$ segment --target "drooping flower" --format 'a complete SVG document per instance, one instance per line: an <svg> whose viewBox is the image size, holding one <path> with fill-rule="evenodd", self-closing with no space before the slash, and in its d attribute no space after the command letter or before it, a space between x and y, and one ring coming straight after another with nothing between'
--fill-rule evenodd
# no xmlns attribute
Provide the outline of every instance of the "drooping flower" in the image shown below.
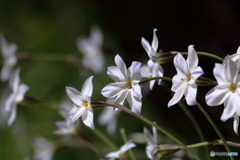
<svg viewBox="0 0 240 160"><path fill-rule="evenodd" d="M115 132L117 123L117 117L120 112L120 110L114 111L114 108L112 107L106 106L101 114L100 113L99 119L99 123L102 125L107 125L107 130L109 134L113 134Z"/></svg>
<svg viewBox="0 0 240 160"><path fill-rule="evenodd" d="M240 81L239 70L236 65L233 61L230 56L226 56L224 61L223 64L220 64L216 63L213 72L216 79L218 83L218 85L211 89L206 95L206 103L210 106L215 106L219 105L224 104L224 110L221 117L221 120L224 121L228 120L230 118L234 117L234 130L237 134L238 123L239 125L240 106L240 101L239 103L240 95Z"/></svg>
<svg viewBox="0 0 240 160"><path fill-rule="evenodd" d="M101 48L103 41L103 35L99 27L95 26L94 25L91 29L91 32L89 38L82 36L77 39L76 43L79 50L84 56L82 60L82 63L84 67L91 70L95 73L99 73L103 70L104 64L104 57Z"/></svg>
<svg viewBox="0 0 240 160"><path fill-rule="evenodd" d="M236 53L230 56L232 59L236 64L238 69L240 70L240 46L239 46Z"/></svg>
<svg viewBox="0 0 240 160"><path fill-rule="evenodd" d="M93 112L91 104L91 99L93 88L92 80L93 76L92 76L88 78L83 85L81 92L80 92L74 88L70 87L66 87L66 91L69 97L72 101L73 102L73 106L71 110L69 112L70 118L70 122L73 123L82 116L82 119L85 125L93 129L95 128L93 122Z"/></svg>
<svg viewBox="0 0 240 160"><path fill-rule="evenodd" d="M4 60L3 65L1 72L1 81L5 82L6 81L9 79L13 71L13 67L16 63L17 62L17 58L16 58L15 54L17 50L17 45L13 43L8 44L6 40L2 34L0 34L0 42L1 52Z"/></svg>
<svg viewBox="0 0 240 160"><path fill-rule="evenodd" d="M53 155L55 150L54 144L48 140L45 140L47 139L41 137L37 137L36 139L35 137L34 144L35 153L34 156L35 160L52 160Z"/></svg>
<svg viewBox="0 0 240 160"><path fill-rule="evenodd" d="M115 98L114 102L121 104L122 106L126 98L128 102L130 104L131 108L132 111L140 115L142 103L141 98L142 98L141 89L140 85L138 83L141 79L140 67L141 63L139 62L134 61L131 66L127 69L125 64L121 57L117 54L115 57L115 62L117 66L113 66L109 67L107 73L111 79L112 78L115 82L116 83L111 83L104 87L101 92L103 96L107 97L108 98Z"/></svg>
<svg viewBox="0 0 240 160"><path fill-rule="evenodd" d="M106 156L108 158L110 159L108 160L113 160L118 159L128 150L135 147L136 145L131 141L133 140L130 140L127 142L122 146L121 147L118 151L108 153Z"/></svg>
<svg viewBox="0 0 240 160"><path fill-rule="evenodd" d="M157 29L154 29L153 40L151 46L149 43L146 39L142 37L141 41L142 43L142 45L147 53L150 59L148 62L149 72L147 72L146 77L161 77L163 76L163 69L161 65L159 63L156 58L157 54L158 44L158 39L156 35L156 33ZM152 90L153 86L156 81L157 80L153 80L151 81L150 82L150 90ZM161 79L158 80L158 85L160 85L161 81ZM150 76L149 75L150 72ZM144 76L143 74L142 76Z"/></svg>
<svg viewBox="0 0 240 160"><path fill-rule="evenodd" d="M157 135L157 131L155 127L152 127L152 130L153 134L151 135L150 131L146 128L144 128L144 134L147 141L146 152L148 158L152 160L156 160L158 159L157 150L158 146L157 142L158 144Z"/></svg>
<svg viewBox="0 0 240 160"><path fill-rule="evenodd" d="M9 112L10 114L9 119L8 117L8 122L7 122L9 126L12 125L12 124L16 117L17 107L17 103L21 102L24 98L25 93L29 90L29 86L25 84L20 82L20 78L19 76L20 70L19 68L15 70L15 71L12 75L9 80L9 86L12 92L7 99L4 107L5 111Z"/></svg>
<svg viewBox="0 0 240 160"><path fill-rule="evenodd" d="M183 56L179 53L175 56L174 60L174 64L177 71L177 73L172 79L173 84L171 90L175 92L175 93L171 100L169 101L168 106L169 107L177 103L182 97L184 95L186 99L188 105L195 105L196 103L197 86L195 82L197 78L203 74L204 74L202 68L198 66L198 57L195 50L194 51L193 45L189 45L188 48L188 56L186 62Z"/></svg>

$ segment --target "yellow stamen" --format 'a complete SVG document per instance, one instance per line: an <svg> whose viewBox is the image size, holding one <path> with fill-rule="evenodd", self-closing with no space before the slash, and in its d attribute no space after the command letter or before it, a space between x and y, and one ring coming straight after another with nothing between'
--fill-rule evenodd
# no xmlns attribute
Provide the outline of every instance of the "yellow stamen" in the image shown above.
<svg viewBox="0 0 240 160"><path fill-rule="evenodd" d="M192 78L190 74L186 76L189 78L190 80Z"/></svg>
<svg viewBox="0 0 240 160"><path fill-rule="evenodd" d="M130 80L127 80L126 82L126 86L129 90L130 89L132 88L132 84Z"/></svg>
<svg viewBox="0 0 240 160"><path fill-rule="evenodd" d="M86 102L82 105L86 108L88 107L88 103Z"/></svg>
<svg viewBox="0 0 240 160"><path fill-rule="evenodd" d="M233 92L233 93L236 92L236 88L235 84L231 84L229 88L229 90Z"/></svg>

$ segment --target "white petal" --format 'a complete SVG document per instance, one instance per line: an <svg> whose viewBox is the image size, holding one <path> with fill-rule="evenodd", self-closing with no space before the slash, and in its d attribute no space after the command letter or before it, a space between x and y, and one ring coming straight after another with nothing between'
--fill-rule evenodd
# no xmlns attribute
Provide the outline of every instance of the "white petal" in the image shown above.
<svg viewBox="0 0 240 160"><path fill-rule="evenodd" d="M137 145L133 143L132 140L130 140L126 142L120 149L120 155L124 153L128 150L136 146Z"/></svg>
<svg viewBox="0 0 240 160"><path fill-rule="evenodd" d="M108 158L119 158L120 156L120 155L119 151L117 151L109 153L105 156Z"/></svg>
<svg viewBox="0 0 240 160"><path fill-rule="evenodd" d="M188 105L191 106L196 104L196 101L197 87L195 83L193 84L188 86L187 88L185 97Z"/></svg>
<svg viewBox="0 0 240 160"><path fill-rule="evenodd" d="M85 125L93 129L95 129L95 127L93 123L93 114L92 107L91 109L89 105L87 112L86 112L82 115L82 119Z"/></svg>
<svg viewBox="0 0 240 160"><path fill-rule="evenodd" d="M141 100L135 93L135 92L131 90L128 95L127 98L127 100L131 107L131 109L134 113L141 114L142 101Z"/></svg>
<svg viewBox="0 0 240 160"><path fill-rule="evenodd" d="M16 93L18 89L20 81L19 72L20 74L20 70L18 67L14 72L9 81L10 88L14 91L12 92L15 92Z"/></svg>
<svg viewBox="0 0 240 160"><path fill-rule="evenodd" d="M177 91L169 102L168 105L169 108L171 106L174 105L179 102L179 101L182 97L185 91L186 90L181 89Z"/></svg>
<svg viewBox="0 0 240 160"><path fill-rule="evenodd" d="M116 83L111 83L107 85L102 89L101 94L106 97L108 98L112 98L118 95L119 94L121 94L126 88L126 82L118 82Z"/></svg>
<svg viewBox="0 0 240 160"><path fill-rule="evenodd" d="M25 84L20 84L17 95L16 96L16 102L21 102L24 98L25 93L29 90L29 86Z"/></svg>
<svg viewBox="0 0 240 160"><path fill-rule="evenodd" d="M189 72L187 64L183 56L179 53L174 57L174 64L177 71L177 75L178 73L180 77L184 79L186 78L186 74L187 75L191 72Z"/></svg>
<svg viewBox="0 0 240 160"><path fill-rule="evenodd" d="M151 80L150 83L150 90L152 90L156 80Z"/></svg>
<svg viewBox="0 0 240 160"><path fill-rule="evenodd" d="M86 110L86 107L79 107L73 115L73 116L70 117L70 120L71 124L74 123L78 118L79 120L79 117L83 115Z"/></svg>
<svg viewBox="0 0 240 160"><path fill-rule="evenodd" d="M141 63L139 62L134 61L133 63L132 61L132 64L127 71L128 78L132 79L133 80L141 80L141 76L140 69Z"/></svg>
<svg viewBox="0 0 240 160"><path fill-rule="evenodd" d="M152 47L155 52L157 52L158 44L158 39L156 33L157 29L154 29L153 38L152 43Z"/></svg>
<svg viewBox="0 0 240 160"><path fill-rule="evenodd" d="M9 96L5 102L4 106L4 110L9 111L10 111L15 103L15 94L13 94L9 95Z"/></svg>
<svg viewBox="0 0 240 160"><path fill-rule="evenodd" d="M152 126L153 138L154 143L157 144L158 140L157 139L158 135L157 134L157 129L156 128ZM155 124L156 124L156 123L155 122Z"/></svg>
<svg viewBox="0 0 240 160"><path fill-rule="evenodd" d="M229 91L228 87L230 86L224 85L220 85L222 86L217 85L219 86L216 86L207 93L205 99L206 99L206 103L210 106L215 106L220 105L231 95L231 91Z"/></svg>
<svg viewBox="0 0 240 160"><path fill-rule="evenodd" d="M142 37L141 42L143 47L147 53L150 58L152 57L152 56L151 52L152 48L149 43L146 39Z"/></svg>
<svg viewBox="0 0 240 160"><path fill-rule="evenodd" d="M239 118L238 114L237 116L236 114L234 117L233 127L236 134L238 134Z"/></svg>
<svg viewBox="0 0 240 160"><path fill-rule="evenodd" d="M120 94L116 97L115 102L119 104L123 105L124 102L129 93L129 90L127 89L125 90Z"/></svg>
<svg viewBox="0 0 240 160"><path fill-rule="evenodd" d="M117 66L120 70L126 79L127 79L127 69L125 64L121 57L117 54L115 57L115 62Z"/></svg>
<svg viewBox="0 0 240 160"><path fill-rule="evenodd" d="M102 45L103 41L103 35L99 27L98 26L94 26L91 28L91 32L90 39L93 45L99 47Z"/></svg>
<svg viewBox="0 0 240 160"><path fill-rule="evenodd" d="M83 98L81 93L77 90L74 88L70 87L66 87L66 91L69 97L76 105L81 106L82 106L84 98Z"/></svg>
<svg viewBox="0 0 240 160"><path fill-rule="evenodd" d="M10 116L7 122L9 127L10 126L11 126L14 121L16 117L17 108L16 104L14 104L11 111Z"/></svg>
<svg viewBox="0 0 240 160"><path fill-rule="evenodd" d="M187 62L189 66L190 69L198 66L198 57L196 52L194 48L193 49L194 45L189 45L188 48L188 53Z"/></svg>
<svg viewBox="0 0 240 160"><path fill-rule="evenodd" d="M189 84L195 83L196 80L203 74L204 74L204 73L201 67L196 67L198 68L193 68L195 69L191 70L191 77L192 77L190 81L189 80Z"/></svg>
<svg viewBox="0 0 240 160"><path fill-rule="evenodd" d="M230 96L224 103L224 108L223 112L221 116L221 120L224 121L228 120L228 119L234 115L236 111L235 106L233 103L234 103L233 100L233 96Z"/></svg>
<svg viewBox="0 0 240 160"><path fill-rule="evenodd" d="M226 56L225 58L226 62L225 71L224 73L226 73L226 78L228 81L229 82L235 82L236 75L238 74L238 70L236 65L229 56Z"/></svg>
<svg viewBox="0 0 240 160"><path fill-rule="evenodd" d="M140 70L141 72L141 76L143 77L147 77L147 78L151 77L151 73L149 67L146 65L142 65Z"/></svg>
<svg viewBox="0 0 240 160"><path fill-rule="evenodd" d="M240 46L239 46L236 53L239 54L240 54Z"/></svg>
<svg viewBox="0 0 240 160"><path fill-rule="evenodd" d="M126 78L124 74L123 76L123 74L117 66L110 66L112 67L108 67L107 73L110 78L111 78L116 82L121 82L126 81Z"/></svg>
<svg viewBox="0 0 240 160"><path fill-rule="evenodd" d="M227 83L226 77L225 73L224 66L225 65L216 63L213 71L215 78L217 81L219 85L223 85Z"/></svg>
<svg viewBox="0 0 240 160"><path fill-rule="evenodd" d="M148 129L144 127L144 135L147 141L147 143L152 145L156 143L153 139L153 137Z"/></svg>
<svg viewBox="0 0 240 160"><path fill-rule="evenodd" d="M141 100L142 97L141 88L139 84L135 84L137 85L133 85L132 88L132 89L135 93Z"/></svg>
<svg viewBox="0 0 240 160"><path fill-rule="evenodd" d="M12 73L12 66L7 65L3 65L1 72L1 81L3 82L7 81L10 77Z"/></svg>
<svg viewBox="0 0 240 160"><path fill-rule="evenodd" d="M93 76L92 76L88 78L84 83L82 87L81 93L84 97L88 96L86 97L91 97L92 95L93 87L92 80Z"/></svg>

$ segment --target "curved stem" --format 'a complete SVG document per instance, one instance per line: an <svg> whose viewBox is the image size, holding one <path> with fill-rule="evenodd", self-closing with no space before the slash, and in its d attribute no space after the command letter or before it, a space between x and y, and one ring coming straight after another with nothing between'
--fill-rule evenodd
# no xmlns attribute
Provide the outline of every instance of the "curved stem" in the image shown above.
<svg viewBox="0 0 240 160"><path fill-rule="evenodd" d="M188 148L194 148L210 145L224 145L223 141L221 140L217 140L215 141L207 142L203 142L190 145L187 145ZM240 147L240 144L238 143L233 142L229 141L226 141L226 142L229 146L236 147Z"/></svg>
<svg viewBox="0 0 240 160"><path fill-rule="evenodd" d="M197 52L198 55L201 55L210 57L216 59L220 61L224 61L224 59L216 55L210 53L204 52ZM180 52L181 54L186 55L189 53L187 52Z"/></svg>
<svg viewBox="0 0 240 160"><path fill-rule="evenodd" d="M201 159L192 151L182 142L174 136L168 132L164 129L157 125L152 122L144 117L133 112L124 106L121 105L114 102L108 101L108 105L107 103L106 106L110 106L118 108L124 111L129 114L133 115L133 116L138 118L139 119L152 126L153 126L158 129L158 130L166 135L177 143L190 154L196 159L199 160Z"/></svg>
<svg viewBox="0 0 240 160"><path fill-rule="evenodd" d="M210 123L218 135L222 141L225 147L228 152L232 152L231 151L227 143L226 142L226 141L222 134L216 125L211 118L200 104L197 102L196 104L198 107L206 117L207 119ZM234 157L232 156L230 156L231 160L234 160Z"/></svg>

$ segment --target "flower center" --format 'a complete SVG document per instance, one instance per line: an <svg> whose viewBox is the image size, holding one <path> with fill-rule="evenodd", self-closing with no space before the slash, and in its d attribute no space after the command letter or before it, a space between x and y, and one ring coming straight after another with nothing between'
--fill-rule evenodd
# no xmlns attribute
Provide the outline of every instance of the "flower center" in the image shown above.
<svg viewBox="0 0 240 160"><path fill-rule="evenodd" d="M189 75L186 75L189 80L192 78L191 74L187 74Z"/></svg>
<svg viewBox="0 0 240 160"><path fill-rule="evenodd" d="M127 80L126 82L126 86L129 90L130 89L132 88L132 84L130 80Z"/></svg>
<svg viewBox="0 0 240 160"><path fill-rule="evenodd" d="M86 108L88 107L88 103L86 102L82 105Z"/></svg>
<svg viewBox="0 0 240 160"><path fill-rule="evenodd" d="M232 83L229 88L229 90L233 92L233 93L236 92L236 88L235 84Z"/></svg>

